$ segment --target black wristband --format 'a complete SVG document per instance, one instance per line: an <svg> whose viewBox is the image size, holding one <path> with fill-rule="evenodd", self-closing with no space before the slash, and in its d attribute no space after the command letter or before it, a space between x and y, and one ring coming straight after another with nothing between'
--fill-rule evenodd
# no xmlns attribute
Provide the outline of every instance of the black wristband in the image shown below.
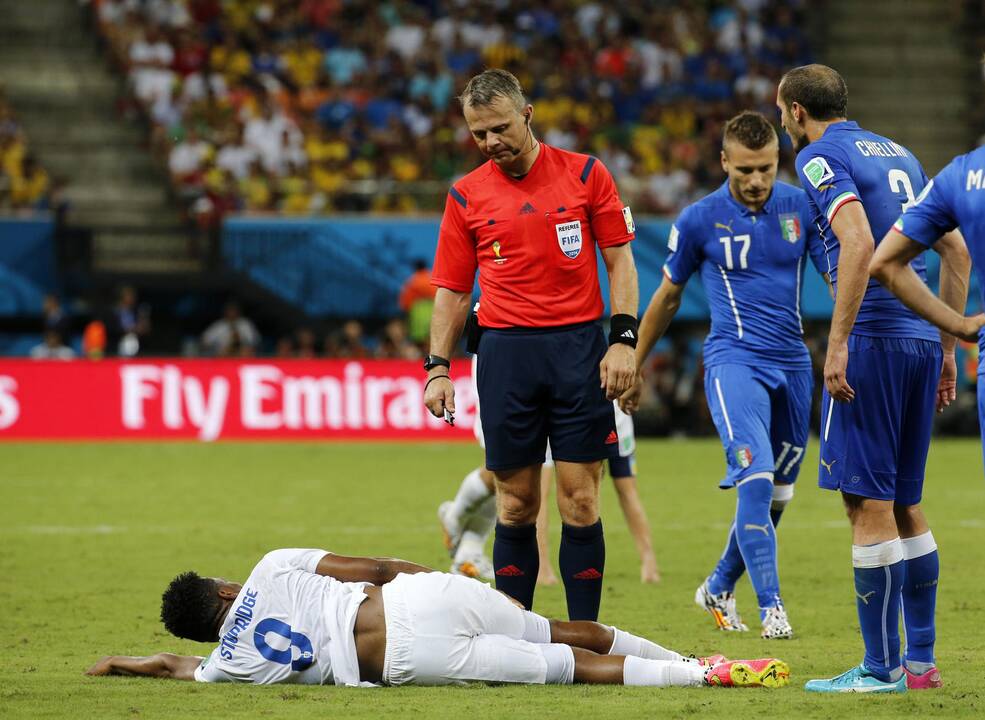
<svg viewBox="0 0 985 720"><path fill-rule="evenodd" d="M429 371L435 367L440 366L444 366L450 370L450 362L448 359L432 354L426 356L423 364L425 371Z"/></svg>
<svg viewBox="0 0 985 720"><path fill-rule="evenodd" d="M610 330L608 339L610 346L617 343L626 344L636 349L638 338L638 319L628 314L614 314L610 320Z"/></svg>
<svg viewBox="0 0 985 720"><path fill-rule="evenodd" d="M428 385L433 381L440 378L445 378L451 381L450 376L445 374L440 374L442 375L437 375L430 378L426 382L424 387L424 391L426 392Z"/></svg>

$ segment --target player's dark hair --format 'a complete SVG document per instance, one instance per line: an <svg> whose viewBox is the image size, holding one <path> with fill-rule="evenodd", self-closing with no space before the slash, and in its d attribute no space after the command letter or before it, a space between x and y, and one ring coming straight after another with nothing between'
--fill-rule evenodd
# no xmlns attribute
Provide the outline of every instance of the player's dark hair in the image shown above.
<svg viewBox="0 0 985 720"><path fill-rule="evenodd" d="M774 141L779 141L775 128L762 113L750 111L743 111L729 120L725 126L723 134L723 147L729 142L737 142L750 150L759 150Z"/></svg>
<svg viewBox="0 0 985 720"><path fill-rule="evenodd" d="M848 92L844 78L835 70L827 66L819 64L811 64L792 69L782 77L779 88L780 99L789 108L794 101L800 104L814 120L824 121L847 117Z"/></svg>
<svg viewBox="0 0 985 720"><path fill-rule="evenodd" d="M519 81L512 73L503 69L494 68L486 70L470 79L459 99L463 106L487 106L493 103L496 97L503 97L511 101L519 112L526 105L526 99Z"/></svg>
<svg viewBox="0 0 985 720"><path fill-rule="evenodd" d="M201 577L193 571L188 571L174 578L162 596L161 619L167 630L175 636L201 642L216 641L216 618L222 605L216 591L216 581Z"/></svg>

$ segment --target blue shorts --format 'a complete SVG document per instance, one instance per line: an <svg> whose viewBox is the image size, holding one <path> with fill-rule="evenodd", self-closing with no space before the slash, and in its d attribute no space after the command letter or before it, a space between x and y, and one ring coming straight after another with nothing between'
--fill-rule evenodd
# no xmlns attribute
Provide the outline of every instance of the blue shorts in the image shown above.
<svg viewBox="0 0 985 720"><path fill-rule="evenodd" d="M548 437L554 461L592 462L618 456L619 445L612 401L608 400L600 387L599 364L609 347L600 324L593 322L558 328L485 329L479 345L476 377L486 454L486 467L491 471L515 469L544 462Z"/></svg>
<svg viewBox="0 0 985 720"><path fill-rule="evenodd" d="M855 399L849 403L835 402L825 390L822 401L819 487L869 498L894 501L902 506L920 503L942 363L942 351L939 343L927 340L903 338L882 338L850 335L848 344L847 382L855 391Z"/></svg>
<svg viewBox="0 0 985 720"><path fill-rule="evenodd" d="M721 364L705 369L705 392L710 411L725 450L728 474L719 487L730 488L749 476L771 472L776 482L792 484L796 480L808 438L813 385L812 370L787 370L735 364Z"/></svg>

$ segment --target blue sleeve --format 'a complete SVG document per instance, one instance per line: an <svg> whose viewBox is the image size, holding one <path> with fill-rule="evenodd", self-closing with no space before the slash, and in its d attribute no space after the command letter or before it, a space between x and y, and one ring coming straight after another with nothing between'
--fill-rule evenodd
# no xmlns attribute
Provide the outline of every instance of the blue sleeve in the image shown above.
<svg viewBox="0 0 985 720"><path fill-rule="evenodd" d="M805 190L820 214L829 224L840 208L849 202L859 200L859 194L848 165L837 150L829 145L813 149L809 146L799 153L796 160L797 171Z"/></svg>
<svg viewBox="0 0 985 720"><path fill-rule="evenodd" d="M814 213L806 193L800 192L801 199L799 211L805 234L805 250L810 260L819 274L831 273L831 269L824 242L821 236L820 231L813 219Z"/></svg>
<svg viewBox="0 0 985 720"><path fill-rule="evenodd" d="M943 171L926 185L914 204L894 224L894 229L914 241L928 247L932 246L943 234L957 227L958 222L950 202L952 183L952 165L948 165Z"/></svg>
<svg viewBox="0 0 985 720"><path fill-rule="evenodd" d="M672 282L677 285L683 285L699 267L703 258L701 250L701 241L693 227L692 218L694 214L693 208L689 207L680 214L671 229L668 241L669 255L663 269L664 275Z"/></svg>

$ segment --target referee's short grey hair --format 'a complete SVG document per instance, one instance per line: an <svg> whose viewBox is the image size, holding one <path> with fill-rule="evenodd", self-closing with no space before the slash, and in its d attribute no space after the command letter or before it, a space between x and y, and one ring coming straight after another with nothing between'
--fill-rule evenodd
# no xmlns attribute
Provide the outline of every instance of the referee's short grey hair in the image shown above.
<svg viewBox="0 0 985 720"><path fill-rule="evenodd" d="M486 70L470 79L459 99L463 106L487 106L493 103L496 97L503 97L511 101L519 112L528 103L518 80L512 73L503 69L494 68Z"/></svg>

